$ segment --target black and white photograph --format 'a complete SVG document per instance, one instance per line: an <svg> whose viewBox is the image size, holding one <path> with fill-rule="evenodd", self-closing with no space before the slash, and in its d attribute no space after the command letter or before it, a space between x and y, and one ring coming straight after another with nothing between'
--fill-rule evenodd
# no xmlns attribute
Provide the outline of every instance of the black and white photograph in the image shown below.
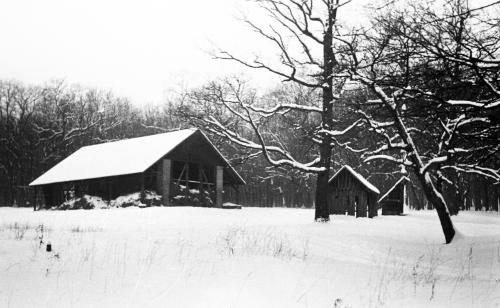
<svg viewBox="0 0 500 308"><path fill-rule="evenodd" d="M500 0L0 0L0 307L13 308L105 307L256 308L500 307Z"/></svg>

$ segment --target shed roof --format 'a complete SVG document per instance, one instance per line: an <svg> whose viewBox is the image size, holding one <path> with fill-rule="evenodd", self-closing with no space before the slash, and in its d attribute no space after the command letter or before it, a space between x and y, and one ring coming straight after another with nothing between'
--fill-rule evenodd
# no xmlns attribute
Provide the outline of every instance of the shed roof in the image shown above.
<svg viewBox="0 0 500 308"><path fill-rule="evenodd" d="M380 192L377 188L361 175L355 171L350 166L346 165L345 165L339 170L330 178L329 183L330 183L339 176L339 174L346 171L353 175L361 184L371 191L377 194L380 194Z"/></svg>
<svg viewBox="0 0 500 308"><path fill-rule="evenodd" d="M379 199L379 202L383 201L384 199L388 197L391 192L401 183L408 181L410 181L408 177L404 176L403 176Z"/></svg>
<svg viewBox="0 0 500 308"><path fill-rule="evenodd" d="M144 172L160 159L186 140L195 133L201 134L207 142L224 161L229 170L241 184L246 183L237 172L233 169L229 163L202 132L197 129L185 129L176 131L165 133L87 146L81 148L63 160L32 182L31 181L30 186L81 180L114 176L138 173Z"/></svg>

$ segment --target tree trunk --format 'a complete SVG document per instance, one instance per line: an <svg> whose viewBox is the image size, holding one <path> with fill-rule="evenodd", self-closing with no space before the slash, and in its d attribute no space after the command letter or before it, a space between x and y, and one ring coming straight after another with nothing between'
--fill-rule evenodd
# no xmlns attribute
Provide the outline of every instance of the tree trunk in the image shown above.
<svg viewBox="0 0 500 308"><path fill-rule="evenodd" d="M455 230L452 222L450 216L446 203L441 194L436 188L432 182L428 173L424 175L418 176L427 199L434 207L437 212L445 238L446 244L450 243L455 235Z"/></svg>
<svg viewBox="0 0 500 308"><path fill-rule="evenodd" d="M322 94L322 121L321 125L323 129L330 130L333 126L333 110L332 105L334 101L333 88L333 78L332 76L334 68L337 64L332 46L333 40L333 25L336 20L336 16L337 10L331 5L328 11L328 22L325 33L323 35L323 58L324 64ZM327 169L317 175L317 179L315 199L315 221L329 221L329 214L328 197L329 193L328 184L332 153L331 138L330 134L322 133L322 142L320 146L320 166Z"/></svg>
<svg viewBox="0 0 500 308"><path fill-rule="evenodd" d="M445 238L447 244L451 242L455 234L455 232L446 203L442 194L442 190L438 189L432 181L428 171L422 174L420 171L423 166L423 162L422 162L412 138L403 122L403 121L396 108L395 104L389 104L388 106L393 115L393 119L396 124L396 126L401 137L408 145L412 152L411 158L412 162L415 166L415 171L422 186L427 200L436 210L438 214ZM440 184L441 179L438 179L438 188Z"/></svg>
<svg viewBox="0 0 500 308"><path fill-rule="evenodd" d="M315 221L329 221L328 193L328 188L329 172L323 172L317 175L317 179L315 199L316 203L315 212Z"/></svg>

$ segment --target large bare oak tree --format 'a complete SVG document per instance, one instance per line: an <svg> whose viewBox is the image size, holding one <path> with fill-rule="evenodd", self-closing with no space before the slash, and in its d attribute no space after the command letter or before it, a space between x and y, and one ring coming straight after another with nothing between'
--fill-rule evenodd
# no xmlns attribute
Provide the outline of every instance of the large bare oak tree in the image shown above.
<svg viewBox="0 0 500 308"><path fill-rule="evenodd" d="M319 99L311 104L279 103L265 106L252 104L239 98L237 87L232 87L229 97L220 92L214 94L231 112L251 127L257 137L254 141L246 139L211 119L214 131L243 146L258 150L273 167L287 166L304 172L317 174L315 201L315 221L329 221L328 192L328 183L332 161L332 151L337 137L357 126L357 122L336 130L334 116L334 105L340 98L346 84L347 75L340 76L346 67L340 62L335 38L339 31L338 16L339 9L351 1L327 0L257 0L256 2L274 21L266 26L256 24L250 20L245 21L258 35L275 46L279 54L279 63L266 62L258 58L251 60L242 58L226 50L220 50L215 54L216 58L238 62L248 68L265 70L282 78L284 82L294 83L319 93ZM259 119L288 111L308 113L319 115L320 121L311 138L317 145L317 156L310 161L302 162L292 156L287 150L278 143L269 141L259 130Z"/></svg>

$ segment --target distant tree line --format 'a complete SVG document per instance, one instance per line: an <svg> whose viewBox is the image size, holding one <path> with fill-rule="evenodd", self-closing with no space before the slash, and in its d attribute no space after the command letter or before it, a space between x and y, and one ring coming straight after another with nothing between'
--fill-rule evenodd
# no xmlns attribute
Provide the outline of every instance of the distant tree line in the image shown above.
<svg viewBox="0 0 500 308"><path fill-rule="evenodd" d="M238 130L242 136L252 140L252 132L221 106L212 104L203 97L206 88L230 82L244 82L235 78L211 82L206 86L190 90L160 106L134 106L127 99L118 97L107 91L72 86L60 81L51 82L43 86L31 86L12 81L0 81L0 206L29 206L34 196L27 184L82 146L140 136L182 128L197 126L205 130L249 184L241 188L239 197L241 203L247 206L274 207L314 207L315 181L314 174L303 173L292 168L269 166L263 157L234 144L203 126L202 119L208 116L216 117ZM384 192L399 179L400 171L385 165L376 163L364 164L360 154L353 151L351 147L365 148L374 142L360 130L354 131L344 137L349 141L342 143L334 154L332 164L333 170L338 170L344 163L353 166ZM453 185L446 186L447 197L457 209L498 210L499 189L493 181L477 175L453 174ZM270 119L261 124L263 133L274 138L297 157L307 156L313 146L308 134L313 128L314 116L305 116L301 113L288 112L279 115L279 119ZM306 104L315 97L303 88L285 85L266 91L259 98L255 89L249 89L258 99L270 104L277 101L294 101ZM336 108L341 126L351 122L356 115L353 111L367 94L357 90L346 92L345 105ZM419 186L415 185L414 189L408 193L411 205L417 209L431 208Z"/></svg>

